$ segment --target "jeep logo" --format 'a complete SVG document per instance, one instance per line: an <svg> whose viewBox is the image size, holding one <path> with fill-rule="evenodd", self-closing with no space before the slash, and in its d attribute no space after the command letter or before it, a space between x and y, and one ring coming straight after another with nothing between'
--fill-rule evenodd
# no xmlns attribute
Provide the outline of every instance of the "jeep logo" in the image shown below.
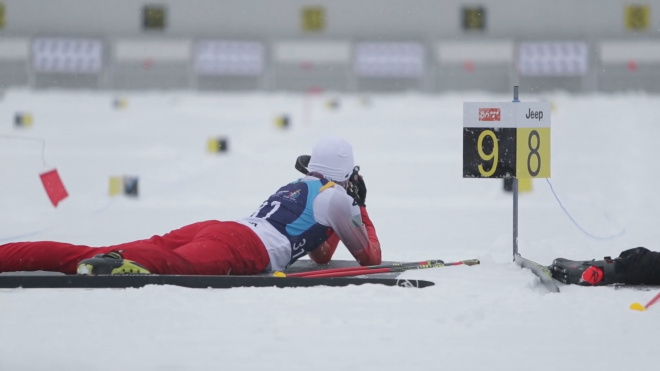
<svg viewBox="0 0 660 371"><path fill-rule="evenodd" d="M525 116L528 119L536 119L540 122L543 118L543 111L532 111L530 108L529 111Z"/></svg>

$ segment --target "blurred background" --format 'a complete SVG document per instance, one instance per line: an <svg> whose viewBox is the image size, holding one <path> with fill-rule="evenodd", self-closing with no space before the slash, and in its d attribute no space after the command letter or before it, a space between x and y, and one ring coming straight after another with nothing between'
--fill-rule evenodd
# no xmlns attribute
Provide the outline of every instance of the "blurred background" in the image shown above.
<svg viewBox="0 0 660 371"><path fill-rule="evenodd" d="M473 90L510 93L512 85L521 85L521 92L564 91L569 92L660 91L660 0L591 0L443 0L336 0L332 1L272 0L233 1L229 0L116 0L1 0L0 5L0 85L4 90L12 87L144 90L158 89L234 91L361 92L417 91L427 93Z"/></svg>
<svg viewBox="0 0 660 371"><path fill-rule="evenodd" d="M660 250L660 174L656 157L660 132L660 0L0 0L0 243L46 239L100 247L140 239L206 219L233 220L252 214L270 193L300 176L293 164L320 136L334 134L350 139L369 190L367 203L387 261L481 259L480 267L412 271L403 277L431 279L436 287L417 291L358 287L338 290L180 290L169 286L134 290L0 290L0 370L70 370L72 364L91 371L118 368L97 354L114 354L141 370L233 369L258 370L286 364L286 370L399 370L429 370L429 359L451 370L556 370L548 355L559 353L572 369L625 370L659 365L657 321L627 310L631 302L651 299L640 291L562 287L562 295L546 295L535 276L512 263L512 239L523 256L546 265L556 258L599 259L639 245ZM548 101L552 110L552 180L536 179L520 194L520 234L513 240L511 187L503 180L463 178L464 102L511 102L513 85L520 85L521 101ZM352 260L349 250L339 247L333 259ZM589 341L567 341L567 334L578 334ZM608 348L626 357L601 357ZM291 362L294 343L297 362Z"/></svg>

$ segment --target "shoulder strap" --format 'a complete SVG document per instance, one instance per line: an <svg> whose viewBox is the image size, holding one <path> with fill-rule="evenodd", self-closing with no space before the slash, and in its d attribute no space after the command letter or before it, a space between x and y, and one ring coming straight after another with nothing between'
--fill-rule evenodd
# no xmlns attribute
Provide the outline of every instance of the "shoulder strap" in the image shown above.
<svg viewBox="0 0 660 371"><path fill-rule="evenodd" d="M328 181L327 183L320 188L319 192L321 192L329 188L333 187L336 183L332 181Z"/></svg>

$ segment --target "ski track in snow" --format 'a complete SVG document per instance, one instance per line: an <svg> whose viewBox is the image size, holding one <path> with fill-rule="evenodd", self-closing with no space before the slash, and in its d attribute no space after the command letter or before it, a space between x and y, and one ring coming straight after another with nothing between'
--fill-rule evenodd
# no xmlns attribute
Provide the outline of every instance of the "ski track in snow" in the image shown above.
<svg viewBox="0 0 660 371"><path fill-rule="evenodd" d="M275 367L285 370L532 370L581 369L616 370L653 367L660 359L657 351L660 307L639 313L628 308L634 302L646 303L658 292L623 289L561 286L561 294L549 294L532 273L512 263L512 200L498 179L462 179L462 102L511 101L511 96L482 93L370 95L366 106L362 95L323 94L311 98L295 94L221 94L186 92L123 93L10 90L0 104L0 243L18 240L54 240L100 246L149 237L197 221L209 219L232 220L252 213L273 190L299 176L293 166L296 156L308 152L322 134L342 135L352 142L368 188L367 207L379 233L385 260L403 261L480 259L482 264L405 272L401 277L433 280L436 286L419 290L366 285L341 288L243 288L227 290L200 290L168 286L137 289L32 289L0 290L0 370L113 370L119 367L143 370L262 370ZM543 178L534 181L532 193L520 194L519 248L523 256L546 265L555 257L578 259L602 258L639 245L658 250L660 198L656 195L660 185L655 156L660 128L657 124L659 96L640 94L574 95L559 92L520 97L522 101L546 100L552 102L552 185L569 213L590 235L616 237L599 239L584 234L568 219ZM37 174L56 167L70 195L56 209L50 205ZM138 175L140 198L108 197L109 176ZM208 138L229 137L229 153L218 155L205 152ZM35 120L31 128L15 128L13 123L16 112L30 112ZM286 114L292 120L288 130L277 129L273 119ZM124 110L115 110L110 102L119 95L129 102ZM350 254L340 246L336 259L351 259ZM329 109L326 101L337 98L339 109ZM44 164L39 140L45 140Z"/></svg>

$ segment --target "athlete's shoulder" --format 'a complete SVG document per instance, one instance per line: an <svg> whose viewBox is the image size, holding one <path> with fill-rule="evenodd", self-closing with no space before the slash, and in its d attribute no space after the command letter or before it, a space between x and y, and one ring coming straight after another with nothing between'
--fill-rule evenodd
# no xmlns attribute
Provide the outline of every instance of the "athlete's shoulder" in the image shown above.
<svg viewBox="0 0 660 371"><path fill-rule="evenodd" d="M320 192L315 201L314 202L314 206L329 210L334 214L352 215L359 212L359 207L354 202L353 198L347 194L345 189L340 185L335 184Z"/></svg>
<svg viewBox="0 0 660 371"><path fill-rule="evenodd" d="M345 208L346 206L350 206L353 200L346 192L345 188L340 184L333 181L312 176L306 176L293 182L294 183L298 182L307 184L310 189L314 189L317 193L314 198L314 205L321 208L338 207Z"/></svg>
<svg viewBox="0 0 660 371"><path fill-rule="evenodd" d="M331 181L328 181L320 187L319 192L319 196L323 195L323 197L329 197L341 199L345 199L346 197L350 198L346 192L346 190L341 185Z"/></svg>

